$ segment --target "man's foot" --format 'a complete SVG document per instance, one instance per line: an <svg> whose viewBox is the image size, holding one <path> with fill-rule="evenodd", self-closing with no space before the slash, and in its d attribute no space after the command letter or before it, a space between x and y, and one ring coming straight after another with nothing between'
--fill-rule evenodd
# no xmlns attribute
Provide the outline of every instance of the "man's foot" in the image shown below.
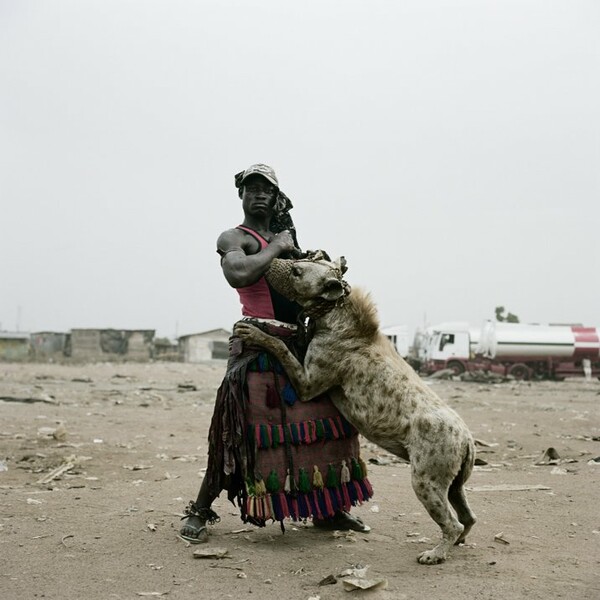
<svg viewBox="0 0 600 600"><path fill-rule="evenodd" d="M208 534L207 523L214 524L220 520L219 516L209 508L204 508L198 509L194 503L192 502L185 508L182 520L186 519L185 524L180 528L179 537L192 544L204 543L208 542Z"/></svg>
<svg viewBox="0 0 600 600"><path fill-rule="evenodd" d="M350 530L363 533L367 533L372 529L368 525L364 524L362 520L358 517L353 516L349 513L345 511L337 511L332 518L326 519L313 518L313 525L318 528L328 530L336 530L345 531Z"/></svg>

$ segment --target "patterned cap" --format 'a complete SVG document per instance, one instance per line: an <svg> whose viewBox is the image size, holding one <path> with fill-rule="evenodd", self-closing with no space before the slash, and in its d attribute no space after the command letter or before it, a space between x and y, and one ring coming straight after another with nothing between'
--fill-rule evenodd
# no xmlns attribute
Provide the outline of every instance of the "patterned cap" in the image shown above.
<svg viewBox="0 0 600 600"><path fill-rule="evenodd" d="M270 166L263 164L260 163L249 166L243 173L240 182L240 186L245 179L251 175L260 175L266 179L275 186L279 188L278 180L274 170Z"/></svg>

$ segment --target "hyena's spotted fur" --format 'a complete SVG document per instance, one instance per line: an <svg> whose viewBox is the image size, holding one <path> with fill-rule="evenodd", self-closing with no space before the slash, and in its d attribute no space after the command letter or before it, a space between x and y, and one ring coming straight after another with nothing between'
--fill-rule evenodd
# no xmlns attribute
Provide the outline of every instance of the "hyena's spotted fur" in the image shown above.
<svg viewBox="0 0 600 600"><path fill-rule="evenodd" d="M434 564L444 561L452 544L462 543L476 520L466 500L464 484L472 472L475 455L473 438L460 416L433 392L398 354L390 342L380 331L376 308L368 294L356 289L344 296L345 288L340 281L342 263L322 261L297 261L291 281L294 299L309 310L319 298L330 300L333 307L329 312L315 319L315 329L302 365L281 341L246 323L236 324L235 333L247 342L263 346L277 357L287 372L301 401L308 401L328 389L339 411L368 439L392 453L410 461L413 489L431 517L442 529L442 541L432 549L418 555L419 563Z"/></svg>

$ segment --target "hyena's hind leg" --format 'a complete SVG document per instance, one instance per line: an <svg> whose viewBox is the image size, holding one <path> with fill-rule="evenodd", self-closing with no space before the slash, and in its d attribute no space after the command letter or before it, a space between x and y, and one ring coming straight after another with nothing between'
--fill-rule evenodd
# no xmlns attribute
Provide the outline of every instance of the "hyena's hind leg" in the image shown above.
<svg viewBox="0 0 600 600"><path fill-rule="evenodd" d="M462 480L458 481L457 477L450 486L448 493L448 498L457 515L459 522L464 526L464 530L456 541L454 545L465 543L466 537L476 521L476 517L470 508L467 500Z"/></svg>
<svg viewBox="0 0 600 600"><path fill-rule="evenodd" d="M421 553L418 557L418 562L422 564L437 564L445 560L450 549L461 536L464 528L462 524L458 521L451 508L448 498L449 481L433 481L426 476L413 470L412 479L413 488L418 498L426 509L431 518L438 524L442 533L442 541L432 549Z"/></svg>
<svg viewBox="0 0 600 600"><path fill-rule="evenodd" d="M475 449L473 441L467 441L465 448L465 452L459 472L450 485L448 493L448 498L457 515L459 521L465 527L459 539L454 543L459 544L464 543L467 535L475 523L476 518L469 505L466 496L464 485L470 476L473 469L475 454Z"/></svg>

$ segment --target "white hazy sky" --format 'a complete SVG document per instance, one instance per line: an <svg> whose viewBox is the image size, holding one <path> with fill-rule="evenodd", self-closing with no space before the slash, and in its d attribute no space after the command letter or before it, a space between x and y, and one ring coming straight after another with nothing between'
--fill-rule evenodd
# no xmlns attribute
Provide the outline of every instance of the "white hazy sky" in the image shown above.
<svg viewBox="0 0 600 600"><path fill-rule="evenodd" d="M291 2L279 0L0 0L0 330L63 331L78 327L150 328L167 337L232 325L239 315L238 297L223 279L214 245L220 232L241 222L241 204L233 184L233 174L255 162L271 163L295 206L292 212L304 249L324 248L333 256L346 255L349 283L369 289L379 307L382 324L415 327L450 320L483 321L501 304L527 322L574 322L600 326L600 273L598 251L600 220L600 3L596 0L306 0Z"/></svg>

